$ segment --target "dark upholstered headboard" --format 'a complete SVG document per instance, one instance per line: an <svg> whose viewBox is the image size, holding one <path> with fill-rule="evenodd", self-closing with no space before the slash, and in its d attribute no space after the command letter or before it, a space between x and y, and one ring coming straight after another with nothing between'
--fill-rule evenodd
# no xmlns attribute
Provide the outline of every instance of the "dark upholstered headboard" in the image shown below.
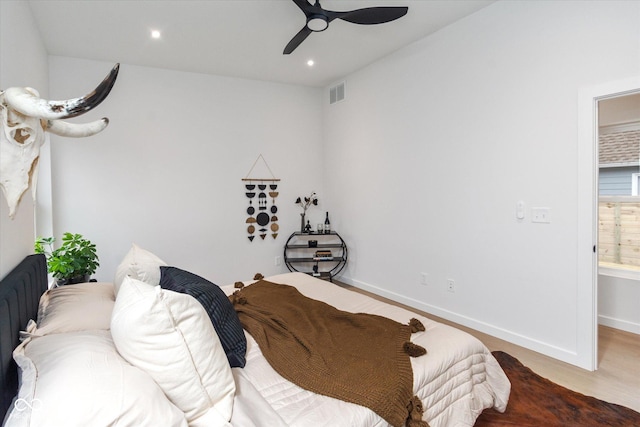
<svg viewBox="0 0 640 427"><path fill-rule="evenodd" d="M1 367L0 378L2 385L2 393L0 403L0 423L4 418L18 389L18 376L17 367L12 357L13 350L19 343L19 331L24 330L29 319L36 320L39 301L41 295L48 287L48 283L46 260L43 254L29 255L0 282L0 359Z"/></svg>

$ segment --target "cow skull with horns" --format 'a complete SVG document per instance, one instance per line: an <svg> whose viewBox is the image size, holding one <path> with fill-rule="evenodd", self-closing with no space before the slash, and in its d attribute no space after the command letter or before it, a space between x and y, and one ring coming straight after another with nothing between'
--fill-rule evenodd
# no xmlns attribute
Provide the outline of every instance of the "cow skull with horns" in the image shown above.
<svg viewBox="0 0 640 427"><path fill-rule="evenodd" d="M0 183L9 207L9 216L13 219L17 207L24 193L32 184L34 196L37 177L37 166L40 150L45 140L45 132L50 132L57 135L71 137L84 137L96 134L103 130L110 123L107 117L90 123L78 124L69 123L61 120L81 115L97 106L107 97L115 82L119 69L119 64L116 64L108 75L95 90L83 97L60 101L50 101L40 98L38 92L32 88L12 87L0 92Z"/></svg>

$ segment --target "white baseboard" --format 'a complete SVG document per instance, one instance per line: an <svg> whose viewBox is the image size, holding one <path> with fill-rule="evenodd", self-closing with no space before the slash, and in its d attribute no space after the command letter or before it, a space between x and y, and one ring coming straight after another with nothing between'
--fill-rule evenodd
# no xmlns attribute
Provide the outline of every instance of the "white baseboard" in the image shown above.
<svg viewBox="0 0 640 427"><path fill-rule="evenodd" d="M338 280L345 283L417 309L458 324L540 353L573 365L587 369L587 367L582 366L576 352L571 350L555 346L533 338L525 336L509 330L487 323L435 306L374 286L358 280L354 280L348 277L340 277Z"/></svg>
<svg viewBox="0 0 640 427"><path fill-rule="evenodd" d="M640 335L640 324L632 322L603 315L598 315L598 324L602 325Z"/></svg>

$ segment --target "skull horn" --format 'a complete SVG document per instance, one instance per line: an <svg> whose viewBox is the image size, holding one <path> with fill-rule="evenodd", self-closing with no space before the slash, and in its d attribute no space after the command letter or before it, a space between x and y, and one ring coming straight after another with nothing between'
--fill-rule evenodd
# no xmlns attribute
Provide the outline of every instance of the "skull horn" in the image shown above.
<svg viewBox="0 0 640 427"><path fill-rule="evenodd" d="M61 136L81 138L94 135L106 128L109 122L108 118L102 118L102 119L87 123L80 124L70 123L60 120L48 120L46 126L46 130L54 134Z"/></svg>
<svg viewBox="0 0 640 427"><path fill-rule="evenodd" d="M47 120L54 120L74 117L82 114L92 109L101 103L108 95L114 84L118 74L120 64L118 62L101 83L97 86L95 90L81 98L77 98L61 101L48 101L38 97L37 94L24 88L16 87L8 88L4 93L7 104L17 111L27 116L36 117Z"/></svg>

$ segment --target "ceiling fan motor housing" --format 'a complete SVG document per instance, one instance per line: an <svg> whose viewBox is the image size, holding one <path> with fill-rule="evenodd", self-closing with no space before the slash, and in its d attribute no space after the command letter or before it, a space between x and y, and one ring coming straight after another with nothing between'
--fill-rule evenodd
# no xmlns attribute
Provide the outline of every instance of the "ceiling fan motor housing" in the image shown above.
<svg viewBox="0 0 640 427"><path fill-rule="evenodd" d="M323 31L327 29L329 25L328 18L324 15L319 14L315 14L309 16L307 20L307 26L310 30L315 32L319 32Z"/></svg>

